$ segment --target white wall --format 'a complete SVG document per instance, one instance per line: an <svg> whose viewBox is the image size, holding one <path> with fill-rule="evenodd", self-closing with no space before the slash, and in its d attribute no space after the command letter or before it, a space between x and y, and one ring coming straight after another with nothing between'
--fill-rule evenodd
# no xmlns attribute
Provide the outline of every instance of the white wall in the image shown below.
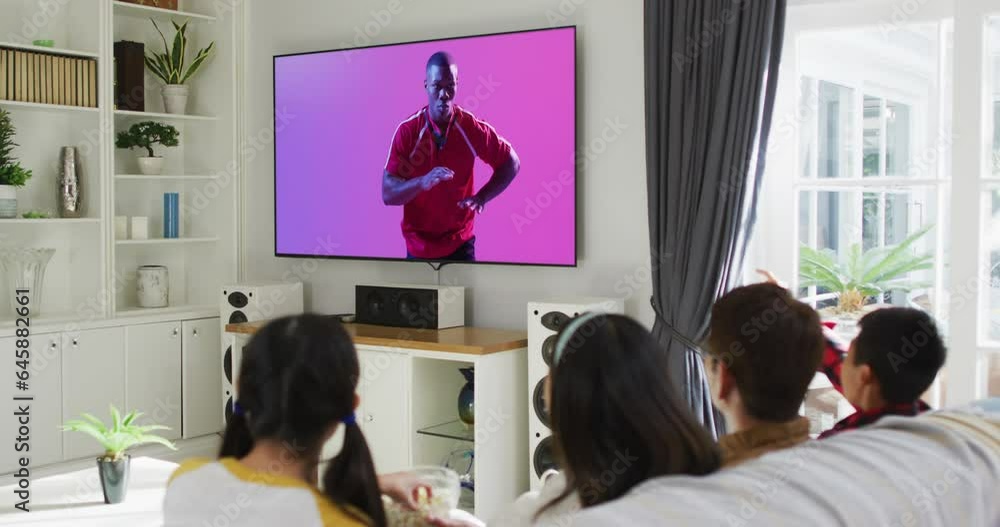
<svg viewBox="0 0 1000 527"><path fill-rule="evenodd" d="M467 324L519 329L525 326L525 302L569 295L627 295L627 311L650 326L652 321L645 183L642 3L577 0L505 0L501 2L462 0L293 0L248 2L247 131L253 138L272 125L272 54L341 48L361 44L377 44L565 25L578 25L578 150L593 153L593 158L579 174L580 261L577 269L482 265L453 265L441 270L441 282L468 287ZM246 176L246 279L280 279L293 273L306 274L307 308L328 313L354 312L354 284L384 282L435 283L435 273L425 264L394 262L322 261L277 258L273 257L273 150L268 143L249 164ZM608 120L620 122L627 128L598 155L588 146L600 138ZM381 169L372 169L371 178L381 178Z"/></svg>

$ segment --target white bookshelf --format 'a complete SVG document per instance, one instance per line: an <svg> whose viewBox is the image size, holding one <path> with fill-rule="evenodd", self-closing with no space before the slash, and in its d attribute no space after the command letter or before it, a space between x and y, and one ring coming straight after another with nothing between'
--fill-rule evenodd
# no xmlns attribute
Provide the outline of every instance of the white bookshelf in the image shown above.
<svg viewBox="0 0 1000 527"><path fill-rule="evenodd" d="M0 41L0 48L6 48L17 49L27 51L37 52L67 56L98 59L101 56L97 53L63 48L39 46L21 43Z"/></svg>
<svg viewBox="0 0 1000 527"><path fill-rule="evenodd" d="M19 214L36 209L58 217L57 186L59 153L61 146L78 146L81 157L84 218L0 219L0 246L52 247L57 250L48 267L43 290L41 319L58 324L82 321L81 306L88 306L87 323L94 323L94 309L99 320L125 319L129 325L145 315L188 317L217 315L217 290L237 279L237 235L238 173L221 177L235 163L239 167L237 132L237 58L240 53L240 6L229 6L217 16L215 0L182 0L178 11L107 0L76 0L52 3L47 15L38 1L0 0L0 46L97 60L98 107L90 108L0 100L0 107L10 111L17 130L18 158L35 176L18 192ZM145 82L145 112L120 110L115 107L114 42L125 40L145 43L146 49L159 51L163 43L149 19L155 20L170 42L175 31L169 21L188 22L189 61L197 50L215 40L215 54L190 82L188 115L165 114L161 94L162 83L147 71ZM179 147L155 149L167 159L163 176L139 175L135 152L115 149L115 134L144 119L175 125L181 134ZM180 239L115 240L115 216L147 216L151 235L161 234L164 192L180 192L182 200ZM161 310L137 309L135 294L136 269L144 265L165 265L169 273L171 306ZM0 329L14 317L7 302L0 302ZM23 20L45 19L43 27L24 29ZM37 38L54 40L53 48L32 45ZM0 280L0 295L6 295L6 280Z"/></svg>
<svg viewBox="0 0 1000 527"><path fill-rule="evenodd" d="M25 102L17 101L0 100L0 107L3 107L9 111L21 109L26 110L34 110L51 113L63 113L90 114L96 117L100 112L100 108L95 108L74 106L50 104Z"/></svg>
<svg viewBox="0 0 1000 527"><path fill-rule="evenodd" d="M125 17L154 18L158 22L163 21L168 22L171 20L189 20L199 22L214 22L217 20L215 16L180 10L171 10L119 1L114 1L114 15ZM210 2L204 2L209 7L215 5Z"/></svg>

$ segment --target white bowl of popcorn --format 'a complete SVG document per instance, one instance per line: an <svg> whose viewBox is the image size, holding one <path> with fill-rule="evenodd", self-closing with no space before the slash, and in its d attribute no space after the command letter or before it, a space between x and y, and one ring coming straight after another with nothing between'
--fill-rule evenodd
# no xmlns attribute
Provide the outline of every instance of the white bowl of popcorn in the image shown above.
<svg viewBox="0 0 1000 527"><path fill-rule="evenodd" d="M452 510L457 508L461 493L460 481L457 473L447 468L435 466L420 466L409 471L425 488L420 488L416 496L417 510L410 511L395 503L387 497L383 497L388 523L391 527L419 527L427 524L425 519L429 516L448 518Z"/></svg>

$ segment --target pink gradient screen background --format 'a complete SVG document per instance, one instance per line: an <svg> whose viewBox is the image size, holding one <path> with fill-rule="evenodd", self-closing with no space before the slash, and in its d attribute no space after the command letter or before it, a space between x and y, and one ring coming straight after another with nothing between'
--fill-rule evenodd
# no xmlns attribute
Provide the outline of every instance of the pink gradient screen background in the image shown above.
<svg viewBox="0 0 1000 527"><path fill-rule="evenodd" d="M506 192L490 203L475 220L476 258L480 262L575 265L575 34L573 27L548 30L282 57L275 58L275 111L285 115L276 128L276 252L281 255L318 255L351 257L406 258L405 246L400 227L403 208L382 204L381 181L392 137L399 123L428 103L423 83L426 61L435 51L448 51L455 59L459 69L456 103L494 126L512 145L521 159L521 171ZM490 178L493 169L478 159L475 170L476 191Z"/></svg>

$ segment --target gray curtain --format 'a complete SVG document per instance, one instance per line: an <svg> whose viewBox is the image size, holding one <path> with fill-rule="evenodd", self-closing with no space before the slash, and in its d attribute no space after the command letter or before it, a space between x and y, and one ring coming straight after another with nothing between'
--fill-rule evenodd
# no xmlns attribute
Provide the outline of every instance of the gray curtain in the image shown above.
<svg viewBox="0 0 1000 527"><path fill-rule="evenodd" d="M648 200L653 276L654 335L670 350L672 379L703 423L718 436L724 433L724 423L713 409L697 344L706 336L712 305L717 297L738 284L748 238L753 226L777 81L786 6L785 0L645 0L645 84Z"/></svg>

